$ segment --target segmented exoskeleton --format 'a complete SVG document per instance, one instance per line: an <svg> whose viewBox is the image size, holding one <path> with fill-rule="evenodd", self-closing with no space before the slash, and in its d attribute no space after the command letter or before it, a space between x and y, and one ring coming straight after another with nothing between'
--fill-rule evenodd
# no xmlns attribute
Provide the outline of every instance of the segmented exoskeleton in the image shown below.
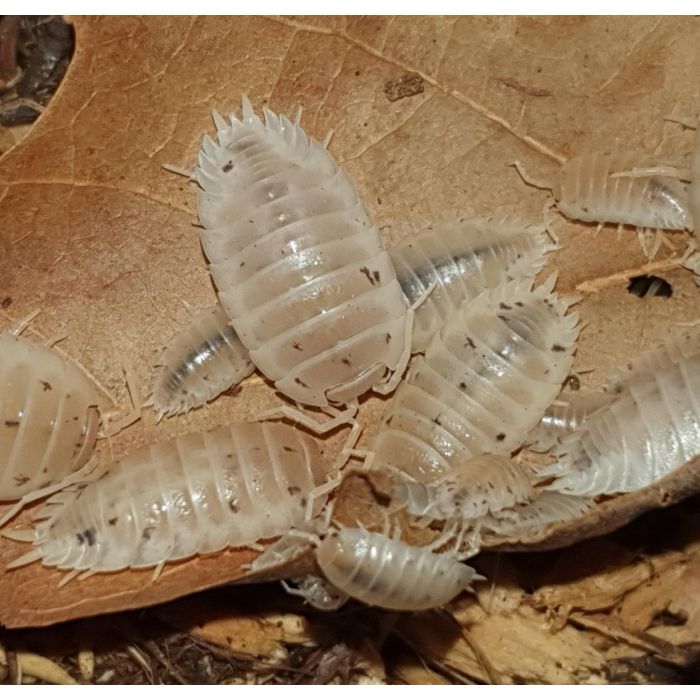
<svg viewBox="0 0 700 700"><path fill-rule="evenodd" d="M197 208L202 227L201 240L220 299L242 343L249 349L252 362L288 397L305 404L322 407L347 404L368 390L391 391L399 380L410 354L410 321L412 317L381 239L351 181L321 144L307 137L299 125L264 108L264 123L255 115L247 98L243 98L242 117L226 120L214 113L218 144L206 136L194 177L200 185Z"/></svg>
<svg viewBox="0 0 700 700"><path fill-rule="evenodd" d="M700 453L700 347L694 356L657 366L647 374L635 374L633 381L627 381L613 401L585 421L581 428L561 443L559 462L539 472L544 476L556 476L556 480L545 488L563 493L589 496L630 492L652 484Z"/></svg>
<svg viewBox="0 0 700 700"><path fill-rule="evenodd" d="M554 277L533 290L531 280L509 282L461 306L456 315L434 337L424 355L415 361L407 378L399 387L388 407L379 433L371 445L371 459L377 467L390 465L407 473L418 481L429 482L473 456L481 454L507 454L522 444L528 431L534 426L558 393L572 363L575 341L578 334L578 314L565 314L572 300L561 300L552 293Z"/></svg>
<svg viewBox="0 0 700 700"><path fill-rule="evenodd" d="M614 153L594 153L577 156L562 164L559 180L551 186L533 180L527 176L519 163L514 163L525 182L539 188L551 191L557 207L567 218L582 221L599 223L599 230L606 223L617 223L620 230L626 224L637 227L643 250L652 259L662 243L661 230L690 230L693 226L687 186L681 178L663 174L667 169L659 165L659 158L628 152ZM645 234L648 228L656 233L650 250Z"/></svg>
<svg viewBox="0 0 700 700"><path fill-rule="evenodd" d="M210 401L232 386L237 384L254 371L247 349L242 345L230 323L228 315L218 304L195 315L187 326L172 337L158 361L152 387L151 402L159 419L165 415L175 415Z"/></svg>
<svg viewBox="0 0 700 700"><path fill-rule="evenodd" d="M100 423L99 397L93 383L77 365L58 354L55 350L11 333L1 333L0 338L0 486L0 501L17 499L60 480L86 463L93 451Z"/></svg>
<svg viewBox="0 0 700 700"><path fill-rule="evenodd" d="M324 575L333 586L348 595L369 605L395 610L422 610L442 606L464 590L472 590L471 585L474 581L483 579L473 568L460 562L454 552L437 553L435 550L441 542L422 547L413 546L384 534L369 532L362 528L343 528L331 530L318 546L316 552L317 562Z"/></svg>
<svg viewBox="0 0 700 700"><path fill-rule="evenodd" d="M318 515L326 500L320 496L334 475L324 462L314 441L303 433L281 423L250 423L220 427L204 433L181 435L169 441L139 449L112 464L100 468L90 479L72 486L50 498L36 516L35 530L9 534L32 542L33 549L8 566L15 567L39 560L45 565L90 573L156 566L156 574L165 563L229 548L250 546L262 539L282 535L293 527L302 527L309 519L309 499L313 499L310 516Z"/></svg>

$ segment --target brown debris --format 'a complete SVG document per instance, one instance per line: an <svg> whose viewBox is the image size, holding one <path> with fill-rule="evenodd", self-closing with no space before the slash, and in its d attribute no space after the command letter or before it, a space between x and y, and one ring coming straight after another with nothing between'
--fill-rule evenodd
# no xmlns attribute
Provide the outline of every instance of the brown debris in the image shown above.
<svg viewBox="0 0 700 700"><path fill-rule="evenodd" d="M384 93L389 102L393 102L420 94L424 92L424 82L422 76L416 73L407 73L396 79L386 80L384 87Z"/></svg>

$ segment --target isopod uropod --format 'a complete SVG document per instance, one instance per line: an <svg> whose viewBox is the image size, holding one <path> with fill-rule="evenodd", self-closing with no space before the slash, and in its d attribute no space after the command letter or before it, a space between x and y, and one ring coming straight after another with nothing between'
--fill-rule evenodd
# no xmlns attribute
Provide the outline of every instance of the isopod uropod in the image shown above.
<svg viewBox="0 0 700 700"><path fill-rule="evenodd" d="M220 299L242 343L249 349L252 362L289 398L311 406L347 405L369 389L388 392L397 384L410 355L410 320L411 316L387 252L354 186L322 145L307 136L299 125L264 108L264 123L255 115L248 100L243 97L242 118L231 117L229 123L215 112L218 144L206 136L194 176L200 186L196 208L203 228L201 240Z"/></svg>
<svg viewBox="0 0 700 700"><path fill-rule="evenodd" d="M285 534L291 527L303 527L308 518L309 499L314 499L312 517L324 506L324 498L315 498L315 491L328 483L330 475L312 438L281 423L253 423L219 427L207 432L184 435L137 450L91 475L89 480L71 486L51 497L37 514L34 530L9 533L13 538L31 541L33 548L8 566L15 567L41 560L44 565L89 573L115 571L127 568L156 568L156 575L166 562L253 544L259 540Z"/></svg>
<svg viewBox="0 0 700 700"><path fill-rule="evenodd" d="M578 334L578 314L566 312L571 300L561 300L552 293L554 277L531 291L532 280L516 280L500 286L463 305L455 316L434 336L425 353L415 361L407 378L399 387L389 405L378 434L372 443L370 460L380 466L389 465L404 471L418 481L431 481L441 473L451 470L470 457L481 454L507 454L524 443L528 429L533 427L556 396L572 362L575 340Z"/></svg>

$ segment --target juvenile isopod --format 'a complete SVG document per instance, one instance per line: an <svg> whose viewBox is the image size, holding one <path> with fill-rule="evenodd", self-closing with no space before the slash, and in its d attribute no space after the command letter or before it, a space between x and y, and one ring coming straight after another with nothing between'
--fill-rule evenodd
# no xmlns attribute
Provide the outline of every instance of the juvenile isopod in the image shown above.
<svg viewBox="0 0 700 700"><path fill-rule="evenodd" d="M555 464L540 471L541 475L558 477L545 488L562 493L589 496L632 492L652 484L700 453L700 347L694 356L657 366L647 374L634 375L634 381L627 381L613 400L583 423L582 427L562 443L559 460Z"/></svg>
<svg viewBox="0 0 700 700"><path fill-rule="evenodd" d="M416 352L423 350L436 331L456 310L463 299L473 299L486 289L516 278L534 277L544 265L550 252L555 249L544 232L544 227L530 225L513 218L501 219L476 218L443 223L419 232L389 251L402 290L411 306L425 299L417 308L413 327L412 350ZM169 341L159 361L153 385L152 402L159 416L176 414L203 404L242 380L253 368L247 348L240 342L224 310L218 305L197 316Z"/></svg>
<svg viewBox="0 0 700 700"><path fill-rule="evenodd" d="M254 371L248 351L238 338L225 311L218 304L195 315L185 327L171 338L157 363L150 400L159 418L185 412L194 407L199 406L213 399L233 385L237 384Z"/></svg>
<svg viewBox="0 0 700 700"><path fill-rule="evenodd" d="M550 491L542 491L530 502L515 505L483 518L480 522L481 529L502 536L522 538L532 538L540 536L550 526L556 523L563 523L577 518L585 513L593 507L594 503L592 498L562 494Z"/></svg>
<svg viewBox="0 0 700 700"><path fill-rule="evenodd" d="M242 343L248 348L252 362L286 396L307 405L323 407L348 405L369 389L386 393L396 386L410 356L411 314L398 282L389 256L354 186L323 145L307 137L300 125L265 108L263 123L244 96L241 117L231 116L229 122L214 112L218 144L206 136L193 177L199 184L197 211L202 228L201 239L221 303Z"/></svg>
<svg viewBox="0 0 700 700"><path fill-rule="evenodd" d="M444 537L429 546L413 546L384 534L369 532L363 528L343 528L331 530L317 546L316 555L317 562L324 576L336 589L366 604L393 610L422 610L443 606L464 590L471 591L471 583L483 579L473 568L459 561L455 552L437 553L436 549L444 543Z"/></svg>
<svg viewBox="0 0 700 700"><path fill-rule="evenodd" d="M544 284L531 290L532 280L516 280L500 286L463 305L450 321L434 336L425 353L415 361L407 378L400 386L389 404L378 434L371 445L369 461L379 467L389 465L404 471L418 481L429 482L442 473L455 469L468 458L481 454L508 454L524 442L528 431L537 423L558 392L571 367L578 330L578 314L566 312L572 301L558 298L552 291L554 280L553 276Z"/></svg>
<svg viewBox="0 0 700 700"><path fill-rule="evenodd" d="M392 505L405 509L411 515L449 521L456 520L474 520L532 499L534 494L527 472L523 467L509 458L501 455L481 455L465 461L428 484L417 482L405 476L397 479L392 492Z"/></svg>
<svg viewBox="0 0 700 700"><path fill-rule="evenodd" d="M164 563L237 547L245 547L305 525L311 500L311 518L318 515L326 500L318 496L333 475L321 457L316 443L302 432L279 423L252 423L218 427L208 432L189 434L137 450L51 497L37 514L34 530L8 534L31 542L33 548L8 566L16 567L40 560L45 566L89 574L130 569L156 567L156 577Z"/></svg>
<svg viewBox="0 0 700 700"><path fill-rule="evenodd" d="M637 227L643 250L648 257L653 258L661 245L661 230L692 230L693 226L687 185L679 178L657 173L666 169L658 167L658 159L630 152L614 153L592 153L574 157L562 165L558 181L551 186L531 179L519 163L513 163L526 184L551 191L558 209L568 218L581 221L598 223L599 230L606 223L617 223L620 231L625 224ZM650 251L644 234L646 229L656 231L655 239Z"/></svg>

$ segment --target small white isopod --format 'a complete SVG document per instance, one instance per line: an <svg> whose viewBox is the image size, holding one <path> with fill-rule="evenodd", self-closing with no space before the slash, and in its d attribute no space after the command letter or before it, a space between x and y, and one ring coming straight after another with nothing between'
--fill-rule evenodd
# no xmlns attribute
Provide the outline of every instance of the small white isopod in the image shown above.
<svg viewBox="0 0 700 700"><path fill-rule="evenodd" d="M644 253L651 259L655 256L662 242L661 230L692 230L693 226L687 185L678 177L662 174L676 170L658 166L658 158L630 152L613 153L592 153L574 157L562 165L558 181L552 186L530 179L519 162L513 163L526 184L551 191L557 207L568 219L598 223L599 231L605 223L616 223L621 231L624 225L636 226ZM651 247L647 239L647 229L656 232Z"/></svg>
<svg viewBox="0 0 700 700"><path fill-rule="evenodd" d="M443 536L429 546L414 546L380 533L370 532L361 527L355 528L342 527L331 529L315 550L317 562L325 578L339 591L369 605L400 611L432 609L444 605L464 590L471 591L471 583L484 579L473 568L459 561L456 552L435 552L447 540Z"/></svg>
<svg viewBox="0 0 700 700"><path fill-rule="evenodd" d="M32 549L7 566L13 568L41 560L45 566L78 572L92 573L155 567L155 578L165 563L232 548L251 546L260 540L285 534L291 527L302 527L325 506L325 493L334 476L326 466L313 439L285 424L263 422L222 426L206 432L178 436L172 440L140 448L111 464L99 468L89 478L52 496L37 513L34 530L6 532L7 537L32 542Z"/></svg>
<svg viewBox="0 0 700 700"><path fill-rule="evenodd" d="M156 365L150 399L158 418L182 413L210 401L255 371L248 352L238 338L224 309L218 304L195 315L185 327L171 338Z"/></svg>
<svg viewBox="0 0 700 700"><path fill-rule="evenodd" d="M473 456L481 454L508 454L524 442L528 431L536 424L558 393L571 365L578 331L578 314L566 312L573 300L559 298L553 294L554 276L542 285L531 290L533 280L516 280L500 286L461 306L457 314L434 336L425 353L414 362L407 378L398 388L387 409L379 433L370 445L369 466L392 466L405 472L418 481L429 482Z"/></svg>

